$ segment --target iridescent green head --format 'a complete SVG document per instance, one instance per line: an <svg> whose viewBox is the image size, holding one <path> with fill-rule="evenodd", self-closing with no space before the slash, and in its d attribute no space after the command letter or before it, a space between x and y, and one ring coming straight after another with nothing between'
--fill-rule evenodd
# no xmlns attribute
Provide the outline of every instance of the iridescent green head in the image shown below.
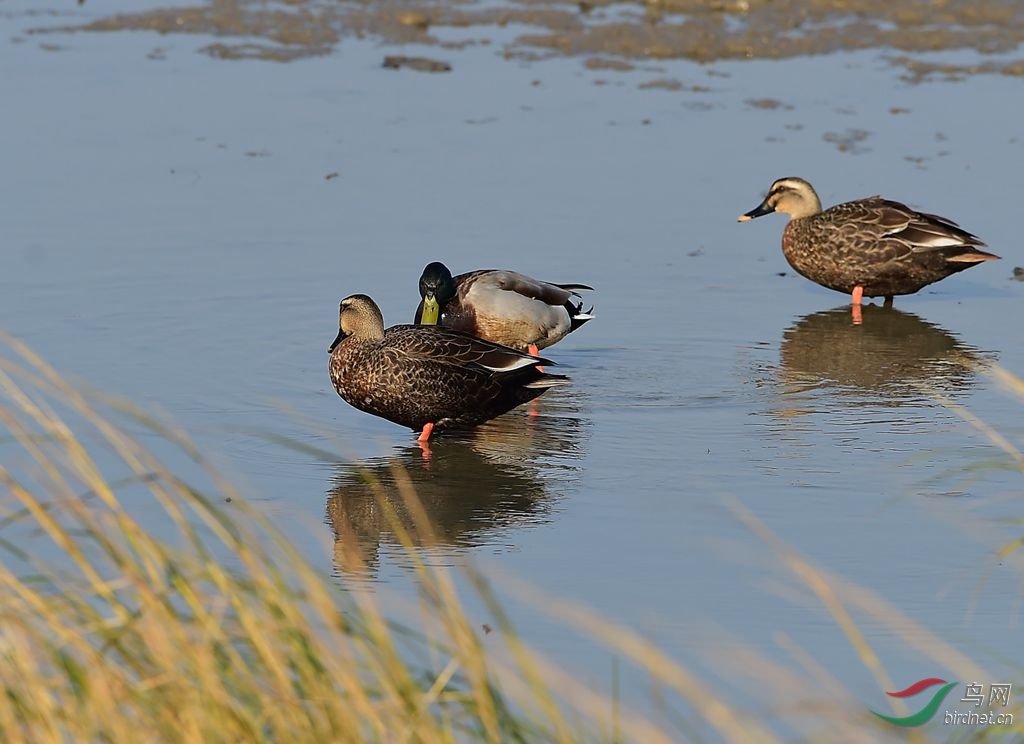
<svg viewBox="0 0 1024 744"><path fill-rule="evenodd" d="M451 272L442 262L432 262L426 266L419 280L419 292L422 299L421 310L416 322L434 325L438 323L446 305L456 294L455 284Z"/></svg>

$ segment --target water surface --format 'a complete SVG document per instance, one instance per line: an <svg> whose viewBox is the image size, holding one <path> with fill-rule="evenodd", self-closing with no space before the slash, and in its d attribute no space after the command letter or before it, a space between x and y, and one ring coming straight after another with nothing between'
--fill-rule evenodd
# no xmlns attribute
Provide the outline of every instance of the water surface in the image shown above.
<svg viewBox="0 0 1024 744"><path fill-rule="evenodd" d="M983 664L1020 663L1019 572L994 558L995 546L1015 533L997 520L1019 513L1020 472L1000 467L997 449L941 401L954 401L1019 443L1021 410L978 366L994 361L1022 373L1022 283L1010 280L1019 253L1020 80L1003 74L911 83L877 49L773 61L636 61L631 70L597 69L572 56L528 63L492 47L387 46L347 36L320 55L292 61L224 60L197 52L217 40L202 34L27 33L32 27L85 24L118 8L91 2L46 16L27 3L5 3L0 17L3 102L4 163L0 207L6 254L0 282L1 324L77 380L165 412L190 431L230 476L342 587L350 580L410 593L410 570L366 483L378 481L402 513L393 467L406 472L438 525L433 536L415 536L432 560L454 565L464 556L632 625L713 680L732 650L747 647L779 659L778 632L788 633L863 700L878 698L877 686L830 617L792 583L776 557L740 523L728 505L738 499L793 548L849 580L870 588ZM463 438L435 441L428 460L406 430L347 407L330 388L324 349L335 335L338 300L359 291L375 297L390 324L412 319L420 270L435 259L456 270L507 266L552 281L593 284L597 319L548 351L574 383ZM844 297L796 277L780 255L781 216L738 226L736 216L757 204L774 177L807 177L827 204L879 192L955 219L1004 257L883 307L867 306L861 327L850 324ZM514 603L513 617L530 640L603 688L610 684L610 659L532 609ZM863 629L896 680L942 675L884 624L865 620ZM396 51L449 59L451 74L382 70L382 57ZM968 65L994 60L969 50L917 55L920 63ZM366 563L357 577L340 565L346 542ZM279 444L281 438L326 451L330 457Z"/></svg>

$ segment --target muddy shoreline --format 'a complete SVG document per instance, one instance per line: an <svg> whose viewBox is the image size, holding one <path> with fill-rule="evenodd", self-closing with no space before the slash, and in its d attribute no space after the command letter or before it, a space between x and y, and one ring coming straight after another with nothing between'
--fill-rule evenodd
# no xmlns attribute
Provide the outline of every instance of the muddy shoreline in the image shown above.
<svg viewBox="0 0 1024 744"><path fill-rule="evenodd" d="M1024 57L962 66L925 63L912 55L945 50L972 50L984 54L1010 55L1024 42L1024 4L994 0L935 0L894 3L884 0L655 0L625 2L620 0L522 0L500 3L472 0L441 2L397 2L298 0L268 3L263 0L213 0L204 4L107 17L86 24L39 28L34 33L81 31L105 32L127 30L213 35L221 39L203 50L219 58L255 58L284 61L330 53L346 36L374 38L389 44L417 43L446 50L471 45L495 45L508 58L538 60L553 56L578 56L607 69L660 60L685 59L701 63L729 60L778 59L867 49L891 49L890 62L906 69L908 78L954 77L978 73L1024 74ZM496 30L512 38L497 45Z"/></svg>

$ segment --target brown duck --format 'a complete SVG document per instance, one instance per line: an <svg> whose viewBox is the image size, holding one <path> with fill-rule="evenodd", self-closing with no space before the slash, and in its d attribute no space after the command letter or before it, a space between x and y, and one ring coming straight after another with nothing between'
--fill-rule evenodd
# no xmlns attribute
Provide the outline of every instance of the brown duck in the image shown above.
<svg viewBox="0 0 1024 744"><path fill-rule="evenodd" d="M419 440L426 441L434 430L475 427L543 394L548 388L569 382L566 376L547 374L535 366L553 362L460 332L436 326L400 325L385 329L382 313L372 298L358 293L340 301L339 334L329 348L329 371L334 388L345 401L358 409L421 432Z"/></svg>
<svg viewBox="0 0 1024 744"><path fill-rule="evenodd" d="M786 213L791 217L783 233L782 248L787 261L801 275L825 287L851 295L855 322L859 322L861 298L884 296L886 305L891 305L894 296L915 293L925 286L984 261L1000 258L978 248L986 244L947 218L914 210L901 203L876 196L839 204L823 211L819 198L811 184L801 178L789 177L775 180L761 205L739 217L741 222L774 212Z"/></svg>
<svg viewBox="0 0 1024 744"><path fill-rule="evenodd" d="M584 312L582 301L574 301L580 290L593 290L586 284L551 284L516 272L504 270L479 270L454 276L442 262L432 262L426 266L419 280L420 303L413 318L416 324L439 324L445 327L464 331L478 337L536 355L540 350L557 342L592 318L591 311Z"/></svg>

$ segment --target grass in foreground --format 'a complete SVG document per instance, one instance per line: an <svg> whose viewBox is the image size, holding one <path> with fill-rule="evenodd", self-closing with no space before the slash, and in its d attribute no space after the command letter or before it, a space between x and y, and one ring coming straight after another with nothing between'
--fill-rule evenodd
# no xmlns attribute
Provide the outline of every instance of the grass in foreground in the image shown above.
<svg viewBox="0 0 1024 744"><path fill-rule="evenodd" d="M520 587L516 590L543 611L604 644L613 655L648 675L664 715L640 714L625 707L614 693L595 691L536 653L515 633L483 577L469 570L470 581L487 603L497 632L487 635L463 608L449 572L420 563L418 553L397 517L391 522L415 568L420 594L415 630L387 619L372 591L342 591L313 569L209 467L204 457L181 434L148 420L147 427L205 469L211 486L201 491L186 483L26 347L6 338L9 354L0 358L0 422L5 465L0 466L0 686L0 740L7 742L291 742L667 742L689 740L772 743L782 727L801 740L873 740L904 735L881 725L790 638L780 636L780 646L789 650L798 673L756 656L741 661L748 679L771 678L779 698L811 701L798 715L773 708L770 721L747 714L633 630L615 626L584 608ZM886 624L937 664L964 677L987 678L977 665L868 591L842 584L778 542L750 513L735 505L737 516L762 537L836 621L884 690L895 687L855 622L852 611ZM406 481L403 493L419 534L430 534L429 522ZM141 512L152 525L154 504L167 515L157 537L134 513ZM682 723L669 712L677 708L689 711Z"/></svg>

